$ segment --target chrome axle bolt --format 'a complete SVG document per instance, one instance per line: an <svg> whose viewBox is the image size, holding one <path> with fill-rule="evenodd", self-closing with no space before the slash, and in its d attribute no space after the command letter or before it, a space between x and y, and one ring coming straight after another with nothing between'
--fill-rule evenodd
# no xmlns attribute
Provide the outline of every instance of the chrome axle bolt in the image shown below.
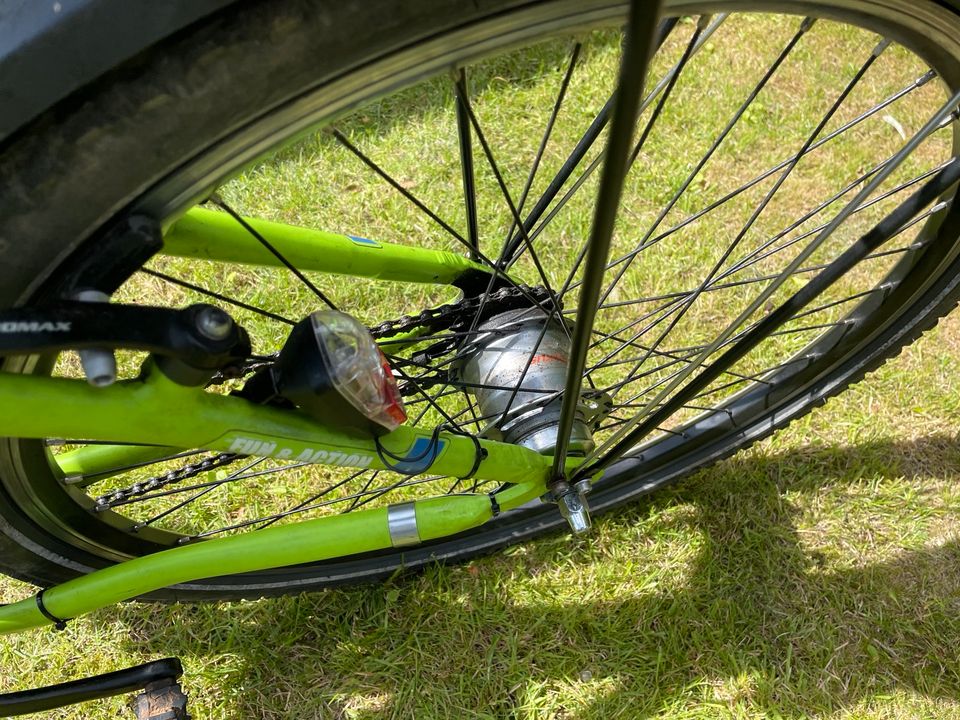
<svg viewBox="0 0 960 720"><path fill-rule="evenodd" d="M572 486L564 480L558 480L551 485L547 493L541 497L541 501L557 503L560 513L567 521L573 534L582 534L589 530L592 526L586 494L591 490L591 484L588 479L584 479Z"/></svg>

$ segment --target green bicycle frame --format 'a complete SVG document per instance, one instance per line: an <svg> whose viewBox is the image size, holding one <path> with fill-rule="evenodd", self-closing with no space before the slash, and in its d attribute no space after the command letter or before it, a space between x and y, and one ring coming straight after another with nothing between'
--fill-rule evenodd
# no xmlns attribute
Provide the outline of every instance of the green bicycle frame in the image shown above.
<svg viewBox="0 0 960 720"><path fill-rule="evenodd" d="M264 237L289 261L301 270L340 274L410 283L452 284L466 272L471 271L489 274L488 268L458 254L379 242L365 238L320 231L260 220L248 219L249 225ZM195 208L188 212L165 233L162 253L171 256L268 266L282 266L281 262L231 217L224 213Z"/></svg>
<svg viewBox="0 0 960 720"><path fill-rule="evenodd" d="M82 487L87 476L106 477L112 468L150 462L188 448L355 468L385 469L373 438L356 437L319 423L304 415L176 384L149 366L140 378L97 389L80 380L0 372L0 407L17 409L0 415L0 436L38 438L83 438L117 445L93 445L52 457L65 484ZM167 586L212 577L310 562L409 544L411 539L395 537L391 525L392 506L276 526L260 531L198 542L122 562L44 591L43 608L57 618L69 618ZM551 471L551 458L522 447L443 432L433 440L430 432L404 426L381 438L381 446L396 456L420 460L424 447L432 450L426 461L431 473L455 477L468 476L511 484L495 495L469 494L436 497L402 504L416 533L413 543L437 539L481 525L499 513L533 501L544 493ZM249 220L284 257L303 269L403 282L451 284L468 272L489 272L485 267L457 254L388 244L349 236ZM276 265L280 262L228 215L194 208L172 226L165 236L162 254L245 264ZM0 635L51 624L33 598L0 608Z"/></svg>

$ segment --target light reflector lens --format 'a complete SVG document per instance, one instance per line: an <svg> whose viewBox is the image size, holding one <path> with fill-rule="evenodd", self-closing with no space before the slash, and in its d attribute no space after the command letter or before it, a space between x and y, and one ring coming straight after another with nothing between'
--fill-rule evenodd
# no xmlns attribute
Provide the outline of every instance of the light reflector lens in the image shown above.
<svg viewBox="0 0 960 720"><path fill-rule="evenodd" d="M317 311L310 316L316 339L333 385L339 394L367 418L390 431L394 430L406 421L407 417L399 390L389 363L366 328L352 316L336 311Z"/></svg>

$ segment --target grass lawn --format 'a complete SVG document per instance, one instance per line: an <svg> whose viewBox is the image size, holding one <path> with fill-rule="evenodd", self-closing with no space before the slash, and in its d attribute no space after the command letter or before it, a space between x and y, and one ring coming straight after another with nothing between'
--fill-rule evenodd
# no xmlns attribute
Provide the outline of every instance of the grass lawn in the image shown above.
<svg viewBox="0 0 960 720"><path fill-rule="evenodd" d="M459 567L438 567L383 584L279 599L201 606L128 604L76 621L64 633L33 632L0 640L0 691L35 686L170 655L181 656L196 718L881 718L960 718L960 444L960 315L953 315L862 383L765 441L628 507L605 514L586 537L551 536ZM636 246L636 227L647 228L795 28L798 21L747 17L725 23L695 57L629 180L614 253ZM450 240L341 153L329 134L316 134L247 170L223 188L223 196L247 215L453 250ZM797 148L878 40L872 34L820 23L662 223L668 228ZM441 214L464 223L449 83L440 78L371 105L337 123L348 136ZM545 117L564 72L570 40L557 40L472 69L473 101L512 189L521 187ZM922 124L943 93L931 84L800 164L734 257L742 257L885 157ZM601 322L622 327L636 307L615 303L695 286L726 246L712 240L733 235L772 185L771 179L653 248L616 289ZM616 36L598 32L585 37L581 69L570 85L575 102L560 116L531 197L536 197L606 95L618 57ZM160 258L154 267L298 319L316 307L308 292L280 270L237 268ZM223 490L167 520L175 530L259 516L305 496L329 471L317 470ZM819 302L837 301L744 360L737 370L755 375L793 355L851 309L843 298L876 283L897 260L889 257L860 267ZM438 290L357 283L319 278L342 306L370 324L445 301ZM926 69L896 46L884 54L824 132L830 132L920 75ZM757 291L749 284L702 296L663 348L707 342ZM589 182L553 225L546 274L560 285L589 225ZM491 174L477 151L481 235L499 241L511 225ZM182 289L142 277L124 288L125 297L179 305L199 299ZM828 258L898 203L895 197L856 216L812 262ZM883 187L889 189L944 159L950 138L936 136ZM48 714L64 718L130 717L123 698ZM237 313L263 350L282 344L286 328ZM692 28L689 22L666 43L654 74L675 63ZM12 579L0 579L0 603L27 597L34 589ZM779 256L748 266L749 279L783 268ZM793 238L827 220L834 207L790 228ZM514 272L526 282L537 282L537 270L526 256ZM615 382L623 365L599 368L597 382ZM508 131L527 138L523 148L507 144ZM76 363L65 358L60 370L76 373ZM643 382L668 376L668 367Z"/></svg>

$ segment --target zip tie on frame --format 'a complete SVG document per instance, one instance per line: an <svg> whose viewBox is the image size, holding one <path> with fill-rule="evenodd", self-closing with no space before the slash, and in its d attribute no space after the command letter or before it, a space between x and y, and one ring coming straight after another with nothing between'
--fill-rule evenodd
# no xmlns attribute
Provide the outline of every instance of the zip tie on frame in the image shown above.
<svg viewBox="0 0 960 720"><path fill-rule="evenodd" d="M488 455L488 451L481 446L479 438L476 436L458 428L448 427L446 429L453 434L468 438L473 442L475 451L473 464L468 472L457 479L464 480L471 478L477 471L481 463Z"/></svg>
<svg viewBox="0 0 960 720"><path fill-rule="evenodd" d="M54 624L54 628L58 631L63 631L66 629L66 625L69 619L65 619L59 618L51 613L46 607L43 600L43 596L46 590L47 589L42 589L36 594L35 598L36 604L40 613Z"/></svg>

